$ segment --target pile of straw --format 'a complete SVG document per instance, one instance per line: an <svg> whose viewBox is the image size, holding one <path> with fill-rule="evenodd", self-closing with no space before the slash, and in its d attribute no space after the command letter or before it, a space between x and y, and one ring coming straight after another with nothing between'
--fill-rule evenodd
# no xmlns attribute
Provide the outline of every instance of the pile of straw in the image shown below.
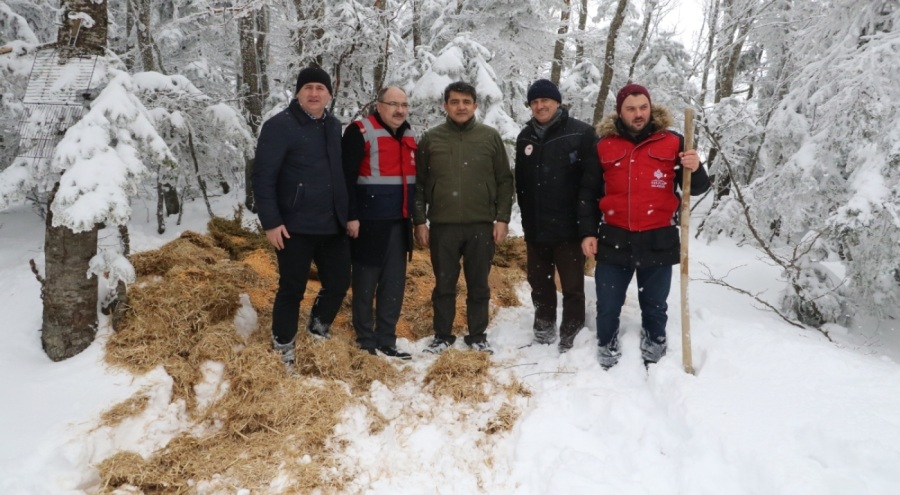
<svg viewBox="0 0 900 495"><path fill-rule="evenodd" d="M262 233L244 230L239 213L234 220L214 219L209 225L210 236L188 232L157 250L131 256L139 278L129 289L128 305L119 331L110 338L106 350L106 362L140 375L161 365L174 380L173 401L183 400L192 423L187 430L213 432L201 437L184 432L149 458L123 451L98 465L102 482L101 493L111 493L119 488L154 493L188 493L199 483L217 483L223 491L246 488L253 492L264 491L277 476L293 480L289 491L306 494L316 488L326 493L340 493L345 480L334 474L336 464L328 443L341 413L348 405L363 403L372 383L378 381L390 387L416 381L408 369L359 351L354 343L348 295L332 329L333 339L321 342L311 340L304 331L298 333L295 374L288 373L270 346L271 305L278 279L275 256ZM490 391L499 389L489 373L490 359L484 353L450 351L434 362L425 379L433 394L461 401L486 401ZM398 334L414 340L431 333L430 295L433 279L427 251L417 249L409 268L407 291ZM524 248L499 249L491 280L496 305L517 304L511 284L521 279ZM199 408L194 386L203 380L201 366L209 360L224 364L225 395L206 408ZM125 418L141 413L149 403L146 391L138 394L106 412L101 419L104 426L115 426ZM240 306L239 294L247 294L258 315L259 329L245 338L237 333L233 319ZM301 323L320 286L312 276L303 302ZM506 430L515 419L503 408L489 430ZM464 329L464 285L461 280L457 328ZM383 429L388 421L369 406L374 415L373 432Z"/></svg>

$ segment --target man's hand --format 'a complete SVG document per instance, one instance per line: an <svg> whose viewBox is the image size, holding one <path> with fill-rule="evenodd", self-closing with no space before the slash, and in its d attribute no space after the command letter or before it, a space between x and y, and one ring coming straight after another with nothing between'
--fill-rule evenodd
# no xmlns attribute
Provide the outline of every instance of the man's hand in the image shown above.
<svg viewBox="0 0 900 495"><path fill-rule="evenodd" d="M682 165L684 167L692 172L696 171L700 165L700 161L699 156L696 150L687 150L687 151L679 153L679 157Z"/></svg>
<svg viewBox="0 0 900 495"><path fill-rule="evenodd" d="M508 223L498 221L494 223L493 232L493 238L496 245L501 242L507 237L508 231Z"/></svg>
<svg viewBox="0 0 900 495"><path fill-rule="evenodd" d="M429 247L429 230L426 224L415 225L414 237L416 241L420 246L425 247Z"/></svg>
<svg viewBox="0 0 900 495"><path fill-rule="evenodd" d="M284 238L291 238L287 230L283 224L279 226L265 231L266 232L266 236L270 244L277 250L282 250L284 247Z"/></svg>
<svg viewBox="0 0 900 495"><path fill-rule="evenodd" d="M584 238L581 243L583 254L587 257L591 256L595 256L597 252L598 238L590 236Z"/></svg>
<svg viewBox="0 0 900 495"><path fill-rule="evenodd" d="M346 226L347 230L347 235L351 238L356 239L359 235L359 230L360 222L357 220L352 220L347 222Z"/></svg>

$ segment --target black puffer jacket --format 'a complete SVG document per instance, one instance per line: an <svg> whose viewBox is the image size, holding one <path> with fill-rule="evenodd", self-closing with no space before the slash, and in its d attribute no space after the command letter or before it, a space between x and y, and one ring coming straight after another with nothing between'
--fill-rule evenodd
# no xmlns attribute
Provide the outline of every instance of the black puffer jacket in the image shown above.
<svg viewBox="0 0 900 495"><path fill-rule="evenodd" d="M284 225L289 232L304 234L335 234L345 229L348 213L348 193L341 160L341 122L328 113L324 119L313 120L302 109L296 100L292 100L288 108L264 122L258 141L252 178L252 184L258 216L265 230Z"/></svg>
<svg viewBox="0 0 900 495"><path fill-rule="evenodd" d="M580 241L577 222L578 191L585 166L599 167L596 144L598 139L594 130L590 125L570 117L565 109L561 109L561 115L546 131L542 140L538 135L532 118L516 139L515 180L518 204L522 214L522 224L527 242L541 244Z"/></svg>

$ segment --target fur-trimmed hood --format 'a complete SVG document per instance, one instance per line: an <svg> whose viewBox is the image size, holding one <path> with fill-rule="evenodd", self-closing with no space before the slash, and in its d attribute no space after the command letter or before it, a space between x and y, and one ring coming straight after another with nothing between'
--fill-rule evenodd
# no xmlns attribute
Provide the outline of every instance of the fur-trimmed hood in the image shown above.
<svg viewBox="0 0 900 495"><path fill-rule="evenodd" d="M656 127L657 131L669 129L673 124L674 120L670 112L666 107L659 105L651 105L651 121ZM596 129L598 136L602 139L609 136L620 135L616 123L618 116L616 113L609 113L597 124Z"/></svg>

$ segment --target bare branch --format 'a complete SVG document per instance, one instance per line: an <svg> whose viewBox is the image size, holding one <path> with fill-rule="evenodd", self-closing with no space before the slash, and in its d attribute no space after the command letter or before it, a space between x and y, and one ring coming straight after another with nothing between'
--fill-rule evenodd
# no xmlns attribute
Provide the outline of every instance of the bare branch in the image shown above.
<svg viewBox="0 0 900 495"><path fill-rule="evenodd" d="M41 276L38 270L34 259L30 259L29 264L32 272L35 276L42 288L42 295L43 293L43 288L46 284L46 280Z"/></svg>
<svg viewBox="0 0 900 495"><path fill-rule="evenodd" d="M777 308L760 297L762 292L754 294L744 289L735 286L725 281L724 278L715 277L707 264L700 263L707 278L699 281L710 284L722 286L751 298L768 309L773 312L786 322L800 329L807 329L808 327L799 322L793 320L783 313ZM830 342L834 343L828 332L821 328L814 328L824 335ZM726 278L734 269L727 271Z"/></svg>

